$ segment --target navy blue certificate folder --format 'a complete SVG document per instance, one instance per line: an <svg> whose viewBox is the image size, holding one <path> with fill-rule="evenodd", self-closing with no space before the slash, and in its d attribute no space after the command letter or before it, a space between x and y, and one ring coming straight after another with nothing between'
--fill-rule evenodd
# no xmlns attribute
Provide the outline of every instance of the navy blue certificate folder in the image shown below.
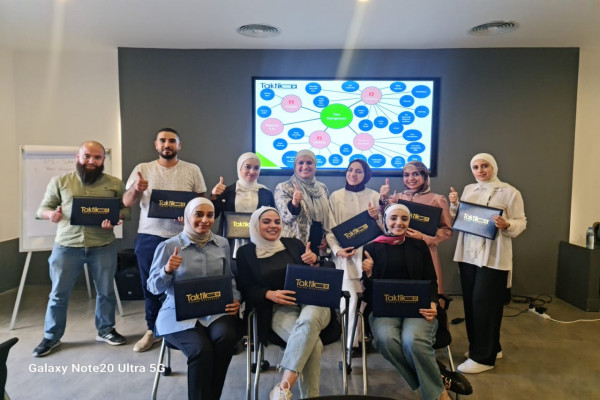
<svg viewBox="0 0 600 400"><path fill-rule="evenodd" d="M371 241L382 234L381 230L374 219L368 214L368 211L364 211L356 216L342 223L331 229L342 248L352 247L357 248Z"/></svg>
<svg viewBox="0 0 600 400"><path fill-rule="evenodd" d="M249 232L249 223L252 213L242 213L225 211L224 214L225 222L223 225L223 236L229 239L242 238L246 239L250 237Z"/></svg>
<svg viewBox="0 0 600 400"><path fill-rule="evenodd" d="M287 264L287 268L284 289L295 291L296 304L312 305L333 308L339 308L342 288L343 270L339 270L331 268L309 267L311 266Z"/></svg>
<svg viewBox="0 0 600 400"><path fill-rule="evenodd" d="M183 216L185 207L189 201L198 196L198 194L194 192L163 190L153 189L151 195L148 213L148 217L152 218L175 219Z"/></svg>
<svg viewBox="0 0 600 400"><path fill-rule="evenodd" d="M431 282L427 280L402 280L380 279L374 279L372 283L372 308L374 317L388 317L417 318L423 316L419 313L419 309L427 309L431 308Z"/></svg>
<svg viewBox="0 0 600 400"><path fill-rule="evenodd" d="M496 215L502 216L503 210L495 208L462 201L461 200L453 226L453 230L459 231L471 234L493 240L496 238L497 230L495 223L492 217Z"/></svg>
<svg viewBox="0 0 600 400"><path fill-rule="evenodd" d="M435 237L440 221L442 212L442 208L437 207L404 200L398 200L398 203L406 205L410 209L411 218L409 226L414 229L426 235Z"/></svg>
<svg viewBox="0 0 600 400"><path fill-rule="evenodd" d="M173 281L175 302L176 320L179 321L206 316L225 313L226 305L233 303L232 277L229 275L220 275L222 276L207 277L177 281Z"/></svg>
<svg viewBox="0 0 600 400"><path fill-rule="evenodd" d="M73 197L70 225L100 226L105 219L109 219L112 225L117 225L119 221L120 202L120 198L90 197Z"/></svg>

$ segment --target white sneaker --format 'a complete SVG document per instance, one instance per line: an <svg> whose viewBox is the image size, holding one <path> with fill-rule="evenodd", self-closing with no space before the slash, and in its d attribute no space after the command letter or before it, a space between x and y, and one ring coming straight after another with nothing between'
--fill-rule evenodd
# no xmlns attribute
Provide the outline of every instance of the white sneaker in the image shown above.
<svg viewBox="0 0 600 400"><path fill-rule="evenodd" d="M270 393L269 399L272 400L291 400L292 398L292 394L289 387L289 383L285 380L285 385L287 385L287 388L282 388L279 383L274 387Z"/></svg>
<svg viewBox="0 0 600 400"><path fill-rule="evenodd" d="M496 356L496 359L502 359L503 357L503 352L501 351L499 351ZM464 353L464 356L467 360L469 357L469 353L468 351Z"/></svg>
<svg viewBox="0 0 600 400"><path fill-rule="evenodd" d="M140 340L134 345L133 350L135 352L144 352L148 350L156 343L160 341L160 339L156 338L151 330L148 330Z"/></svg>
<svg viewBox="0 0 600 400"><path fill-rule="evenodd" d="M457 367L457 371L464 373L469 373L474 374L484 372L490 370L494 368L494 366L487 365L481 364L469 358L464 362Z"/></svg>

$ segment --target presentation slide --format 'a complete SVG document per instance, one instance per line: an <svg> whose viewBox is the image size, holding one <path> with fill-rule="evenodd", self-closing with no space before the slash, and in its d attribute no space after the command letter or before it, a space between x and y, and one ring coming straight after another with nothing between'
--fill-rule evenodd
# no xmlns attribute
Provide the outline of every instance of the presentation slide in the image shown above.
<svg viewBox="0 0 600 400"><path fill-rule="evenodd" d="M437 100L439 79L357 79L351 80L315 79L265 78L253 77L254 120L253 125L254 150L261 159L261 172L269 174L289 174L296 154L299 150L308 149L315 152L320 173L338 173L344 170L353 159L364 159L377 175L398 173L407 161L420 160L433 170L436 163L437 117Z"/></svg>

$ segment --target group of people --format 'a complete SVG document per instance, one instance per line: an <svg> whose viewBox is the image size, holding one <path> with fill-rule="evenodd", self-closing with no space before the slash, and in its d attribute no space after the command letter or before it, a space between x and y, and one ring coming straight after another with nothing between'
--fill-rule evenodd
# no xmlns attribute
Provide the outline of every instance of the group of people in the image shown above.
<svg viewBox="0 0 600 400"><path fill-rule="evenodd" d="M102 172L104 149L98 142L85 142L77 152L77 171L51 180L37 216L59 223L56 243L49 260L52 285L46 316L44 337L33 356L45 356L58 346L65 329L69 293L85 262L90 267L97 290L96 316L97 340L118 346L127 342L114 328L115 296L112 283L116 269L113 227L108 220L98 227L71 226L69 222L72 197L79 195L122 198L121 218L129 218L129 208L139 202L141 210L135 249L144 290L147 331L132 349L138 353L150 349L161 337L188 357L188 391L190 399L219 399L238 335L236 319L243 301L258 314L258 337L264 344L270 330L287 343L281 363L282 378L270 393L271 399L290 399L292 387L298 382L302 398L319 396L320 364L323 337L336 321L334 310L296 303L295 292L283 289L287 264L305 264L318 268L329 247L336 268L344 270L343 289L351 292L350 315L356 312L358 292L370 303L372 279L430 280L431 307L419 310L422 318L368 318L376 348L401 374L413 390L420 389L423 399L449 399L433 350L437 328L438 294L443 293L443 278L436 246L451 237L453 220L460 200L503 209L503 215L493 219L499 233L494 241L460 231L454 258L459 264L469 348L467 358L457 369L467 374L488 371L502 355L500 332L505 291L511 283L512 259L511 240L527 227L522 198L517 189L499 180L497 162L486 152L472 157L471 169L477 183L466 186L461 196L452 188L447 198L431 191L428 167L418 161L408 162L402 169L404 190L392 192L389 180L377 191L365 187L372 175L368 163L358 158L347 166L345 186L330 195L326 186L315 178L317 163L315 155L307 149L296 153L293 176L275 187L274 193L259 183L260 159L253 153L242 153L237 162L238 182L226 187L222 177L205 199L206 186L199 168L178 158L181 142L177 131L166 127L157 133L155 143L158 160L136 165L126 184ZM221 314L181 321L176 321L173 281L230 274L235 299ZM379 224L384 233L366 246L342 248L330 229L364 211ZM185 208L183 218L172 220L147 217L152 189L175 190L199 193ZM435 237L410 228L411 211L397 200L401 199L442 208L442 215ZM250 213L249 239L226 239L212 232L215 219L227 211ZM347 350L356 349L361 338L357 334ZM349 331L362 331L351 325Z"/></svg>

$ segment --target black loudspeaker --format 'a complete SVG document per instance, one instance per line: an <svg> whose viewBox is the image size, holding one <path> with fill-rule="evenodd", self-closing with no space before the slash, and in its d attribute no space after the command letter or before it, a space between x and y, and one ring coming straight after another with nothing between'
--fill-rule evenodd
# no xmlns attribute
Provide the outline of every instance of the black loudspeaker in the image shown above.
<svg viewBox="0 0 600 400"><path fill-rule="evenodd" d="M117 257L118 266L115 278L119 294L120 300L143 300L144 298L140 280L140 275L136 257L133 249L125 249L118 252Z"/></svg>

